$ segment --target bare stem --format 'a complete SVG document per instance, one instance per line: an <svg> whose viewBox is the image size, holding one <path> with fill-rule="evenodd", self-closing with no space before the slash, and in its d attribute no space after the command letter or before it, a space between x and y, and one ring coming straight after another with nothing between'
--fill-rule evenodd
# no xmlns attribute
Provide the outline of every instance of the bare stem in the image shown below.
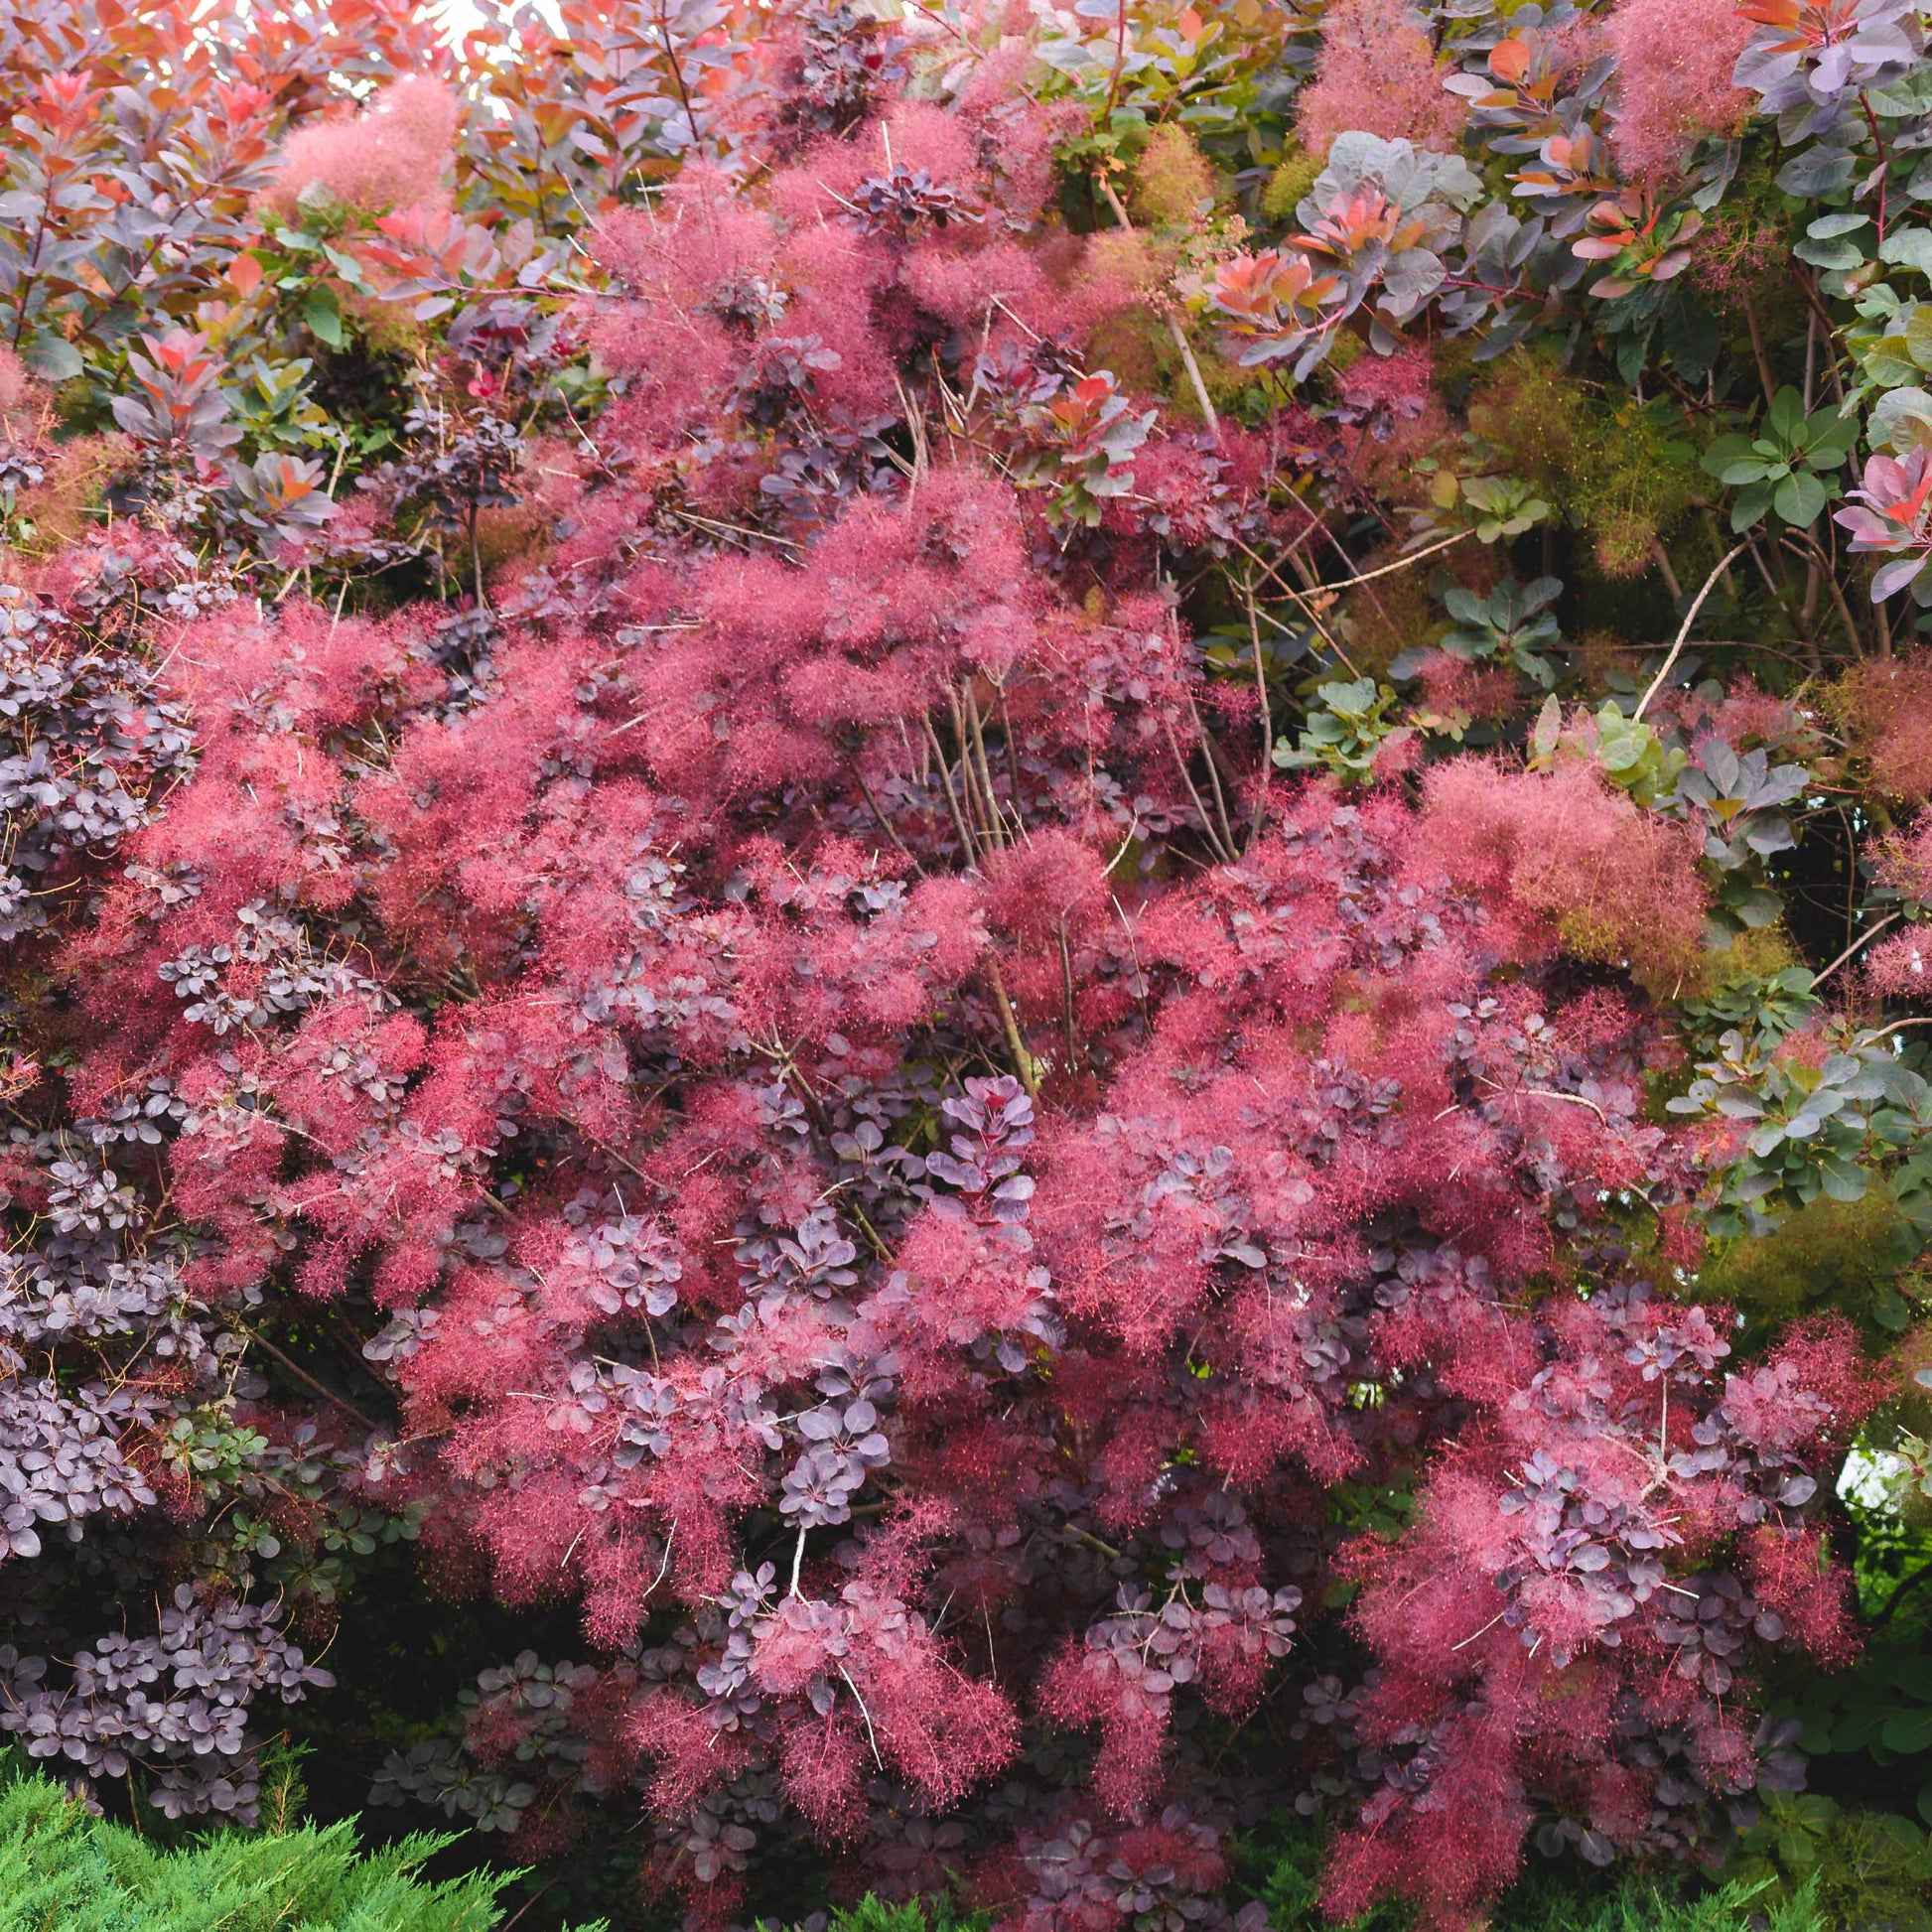
<svg viewBox="0 0 1932 1932"><path fill-rule="evenodd" d="M1663 685L1681 652L1700 610L1727 565L1750 545L1748 538L1733 546L1721 560L1708 576L1685 616L1677 635L1663 664L1642 697L1633 715L1633 722L1641 719L1649 704Z"/></svg>
<svg viewBox="0 0 1932 1932"><path fill-rule="evenodd" d="M1172 307L1165 307L1164 317L1171 340L1178 354L1208 432L1218 445L1220 439L1220 423L1189 341L1181 324ZM1099 190L1122 230L1133 232L1133 223L1111 184L1103 176L1097 178Z"/></svg>

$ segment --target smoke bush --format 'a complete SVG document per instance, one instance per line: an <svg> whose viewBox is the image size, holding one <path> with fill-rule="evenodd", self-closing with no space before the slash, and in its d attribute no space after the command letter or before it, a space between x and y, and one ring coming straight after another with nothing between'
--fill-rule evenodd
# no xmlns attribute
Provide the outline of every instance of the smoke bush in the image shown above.
<svg viewBox="0 0 1932 1932"><path fill-rule="evenodd" d="M510 1860L588 1867L600 1818L621 1820L625 1910L743 1925L805 1868L892 1903L947 1890L1025 1932L1211 1932L1235 1918L1229 1841L1276 1807L1324 1820L1334 1914L1405 1900L1434 1928L1477 1925L1526 1854L1716 1865L1803 1787L1789 1689L1860 1650L1836 1473L1861 1430L1908 1429L1900 1370L1870 1361L1915 1311L1745 1323L1699 1270L1818 1200L1874 1202L1906 1267L1932 1226L1923 1049L1884 1004L1916 999L1926 836L1881 814L1926 798L1925 658L1869 617L1863 550L1905 543L1910 404L1873 423L1854 556L1826 547L1860 386L1743 317L1747 381L1684 276L1747 105L1844 159L1917 46L1881 7L1840 29L1631 0L1606 18L1336 2L1320 22L1040 10L1038 18L674 3L488 18L460 50L399 4L224 15L166 101L131 88L142 43L114 7L10 23L11 196L39 197L57 275L0 248L0 921L5 967L0 1277L0 1726L103 1804L255 1816L262 1710L352 1701L311 1658L388 1577L490 1613L443 1724L383 1712L360 1731L375 1799L504 1836ZM1903 369L1924 329L1874 296L1861 316ZM1867 219L1835 206L1805 263ZM105 479L82 522L76 449Z"/></svg>
<svg viewBox="0 0 1932 1932"><path fill-rule="evenodd" d="M1679 174L1697 140L1731 135L1740 130L1749 105L1748 96L1731 81L1732 69L1753 30L1753 22L1727 0L1624 0L1609 17L1605 32L1616 63L1618 100L1611 125L1618 161L1629 175L1646 181Z"/></svg>
<svg viewBox="0 0 1932 1932"><path fill-rule="evenodd" d="M1353 130L1412 141L1423 148L1451 149L1464 115L1456 96L1444 90L1442 67L1422 21L1405 0L1336 0L1324 14L1321 48L1313 78L1297 101L1297 136L1312 153L1325 156L1337 134Z"/></svg>
<svg viewBox="0 0 1932 1932"><path fill-rule="evenodd" d="M292 136L283 147L272 186L264 196L265 206L284 220L297 219L306 203L340 206L367 216L430 204L447 195L445 182L462 108L445 83L428 76L409 76L391 83L362 114L308 125Z"/></svg>

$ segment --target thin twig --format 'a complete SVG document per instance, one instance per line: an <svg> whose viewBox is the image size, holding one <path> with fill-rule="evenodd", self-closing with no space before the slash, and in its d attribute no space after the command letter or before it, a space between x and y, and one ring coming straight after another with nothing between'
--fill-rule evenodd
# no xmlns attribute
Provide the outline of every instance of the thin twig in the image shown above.
<svg viewBox="0 0 1932 1932"><path fill-rule="evenodd" d="M1030 1098L1037 1102L1040 1096L1035 1062L1024 1039L997 961L988 957L988 976L1001 1017L1003 1029L1016 1064L1016 1069Z"/></svg>
<svg viewBox="0 0 1932 1932"><path fill-rule="evenodd" d="M1210 785L1217 809L1224 849L1233 857L1237 851L1215 753L1217 748L1199 714L1197 705L1190 693L1187 701L1191 717L1201 746Z"/></svg>
<svg viewBox="0 0 1932 1932"><path fill-rule="evenodd" d="M1518 1090L1524 1096L1551 1098L1587 1107L1607 1127L1610 1122L1599 1105L1586 1096L1561 1090L1525 1087Z"/></svg>
<svg viewBox="0 0 1932 1932"><path fill-rule="evenodd" d="M1863 658L1863 648L1856 619L1840 585L1831 559L1809 532L1802 532L1799 537L1812 565L1820 574L1822 581L1830 592L1854 655Z"/></svg>
<svg viewBox="0 0 1932 1932"><path fill-rule="evenodd" d="M998 800L984 735L983 721L969 681L963 688L966 710L971 729L973 747L977 753L982 787L990 810L1000 824L1003 844L1007 842L1005 809ZM1016 826L1023 840L1032 843L1028 829L1020 818L1016 801L1014 812Z"/></svg>
<svg viewBox="0 0 1932 1932"><path fill-rule="evenodd" d="M790 540L771 533L711 518L682 507L674 507L665 512L676 520L713 532L738 537L751 542L765 542L796 554L800 547Z"/></svg>
<svg viewBox="0 0 1932 1932"><path fill-rule="evenodd" d="M1894 1033L1910 1028L1923 1025L1932 1025L1932 1016L1922 1016L1899 1020L1878 1031L1862 1036L1862 1043L1871 1043L1883 1038Z"/></svg>
<svg viewBox="0 0 1932 1932"><path fill-rule="evenodd" d="M1151 1035L1152 1023L1147 1000L1149 983L1147 975L1139 954L1135 933L1117 895L1110 894L1110 899L1126 935L1136 977L1136 991L1144 1025Z"/></svg>
<svg viewBox="0 0 1932 1932"><path fill-rule="evenodd" d="M563 1874L559 1871L544 1882L503 1925L500 1932L513 1932L516 1925L524 1916L559 1880Z"/></svg>
<svg viewBox="0 0 1932 1932"><path fill-rule="evenodd" d="M1775 401L1776 387L1755 309L1747 292L1741 298L1754 356L1767 406Z"/></svg>
<svg viewBox="0 0 1932 1932"><path fill-rule="evenodd" d="M1466 530L1456 533L1423 549L1400 558L1390 563L1334 583L1324 582L1320 587L1325 591L1339 591L1395 574L1463 541L1475 532Z"/></svg>
<svg viewBox="0 0 1932 1932"><path fill-rule="evenodd" d="M674 1520L665 1541L663 1558L659 1570L652 1583L646 1589L639 1601L646 1599L662 1582L667 1573L671 1558L677 1526Z"/></svg>
<svg viewBox="0 0 1932 1932"><path fill-rule="evenodd" d="M1074 960L1066 945L1066 927L1060 925L1057 936L1060 943L1060 1026L1066 1035L1066 1067L1069 1073L1080 1052L1074 1023Z"/></svg>
<svg viewBox="0 0 1932 1932"><path fill-rule="evenodd" d="M1164 729L1176 763L1200 819L1203 831L1218 860L1223 863L1232 863L1236 855L1222 845L1212 819L1188 769L1186 759L1181 751L1171 724L1164 720Z"/></svg>
<svg viewBox="0 0 1932 1932"><path fill-rule="evenodd" d="M840 1676L852 1691L861 1711L876 1764L883 1770L884 1766L872 1721L864 1699L842 1663L838 1667Z"/></svg>
<svg viewBox="0 0 1932 1932"><path fill-rule="evenodd" d="M1296 553L1292 550L1272 566L1237 536L1231 540L1262 571L1264 581L1271 580L1301 609L1312 626L1352 676L1359 678L1361 674L1336 636L1327 627L1310 597L1280 575L1281 565ZM1325 592L1330 588L1324 585L1319 588Z"/></svg>
<svg viewBox="0 0 1932 1932"><path fill-rule="evenodd" d="M369 1418L343 1397L327 1387L274 1343L247 1325L238 1321L233 1324L243 1335L263 1348L303 1383L371 1433L377 1433L381 1426Z"/></svg>
<svg viewBox="0 0 1932 1932"><path fill-rule="evenodd" d="M918 876L924 877L924 869L882 808L869 782L855 766L855 776L862 793L879 824Z"/></svg>
<svg viewBox="0 0 1932 1932"><path fill-rule="evenodd" d="M1474 1642L1501 1621L1507 1613L1506 1607L1469 1636L1451 1646L1451 1652L1457 1652Z"/></svg>
<svg viewBox="0 0 1932 1932"><path fill-rule="evenodd" d="M1632 722L1640 721L1649 704L1663 685L1682 650L1701 608L1727 565L1751 545L1748 538L1732 547L1710 573L1686 614L1676 637L1661 667L1632 714Z"/></svg>
<svg viewBox="0 0 1932 1932"><path fill-rule="evenodd" d="M921 720L926 736L937 759L939 774L966 862L970 865L977 863L978 850L968 826L952 781L950 766L929 717L922 716Z"/></svg>
<svg viewBox="0 0 1932 1932"><path fill-rule="evenodd" d="M1256 798L1252 814L1250 843L1260 835L1267 805L1269 766L1273 750L1272 712L1259 632L1253 580L1251 575L1244 586L1261 719L1261 770L1257 780Z"/></svg>
<svg viewBox="0 0 1932 1932"><path fill-rule="evenodd" d="M1893 912L1878 921L1851 943L1831 962L1814 977L1812 984L1813 991L1878 934L1903 916L1901 912Z"/></svg>
<svg viewBox="0 0 1932 1932"><path fill-rule="evenodd" d="M1220 440L1220 423L1192 349L1181 324L1171 306L1163 306L1164 319L1172 341L1179 356L1210 437L1218 444ZM1101 193L1122 230L1134 232L1133 223L1110 182L1101 176L1097 178Z"/></svg>

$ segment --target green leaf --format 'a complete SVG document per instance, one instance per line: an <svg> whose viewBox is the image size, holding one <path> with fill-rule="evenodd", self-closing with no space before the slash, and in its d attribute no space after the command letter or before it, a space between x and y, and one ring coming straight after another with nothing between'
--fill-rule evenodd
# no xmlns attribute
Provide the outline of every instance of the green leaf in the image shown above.
<svg viewBox="0 0 1932 1932"><path fill-rule="evenodd" d="M1713 442L1702 458L1701 467L1708 474L1722 479L1729 466L1736 461L1749 457L1752 452L1752 441L1748 436L1733 433L1722 436Z"/></svg>
<svg viewBox="0 0 1932 1932"><path fill-rule="evenodd" d="M1849 1203L1863 1199L1866 1190L1866 1176L1862 1169L1840 1157L1832 1156L1821 1163L1819 1171L1825 1191L1832 1199Z"/></svg>
<svg viewBox="0 0 1932 1932"><path fill-rule="evenodd" d="M327 258L346 282L355 289L366 291L370 289L360 263L355 257L332 246L325 246L324 251Z"/></svg>
<svg viewBox="0 0 1932 1932"><path fill-rule="evenodd" d="M317 338L333 349L341 349L345 340L341 312L333 291L319 286L311 291L304 304L303 315L306 325Z"/></svg>
<svg viewBox="0 0 1932 1932"><path fill-rule="evenodd" d="M1932 1749L1932 1706L1914 1710L1897 1712L1887 1719L1880 1733L1880 1740L1887 1749L1908 1755Z"/></svg>
<svg viewBox="0 0 1932 1932"><path fill-rule="evenodd" d="M71 379L83 372L84 362L78 351L63 337L49 333L38 337L22 350L21 358L33 372L49 382L59 383Z"/></svg>
<svg viewBox="0 0 1932 1932"><path fill-rule="evenodd" d="M1788 194L1807 199L1829 195L1848 185L1857 169L1859 157L1852 151L1826 147L1821 141L1806 148L1781 168L1776 178L1776 185Z"/></svg>
<svg viewBox="0 0 1932 1932"><path fill-rule="evenodd" d="M1892 1812L1879 1812L1873 1816L1871 1822L1874 1830L1893 1841L1897 1846L1908 1853L1918 1853L1924 1850L1924 1836L1904 1817Z"/></svg>
<svg viewBox="0 0 1932 1932"><path fill-rule="evenodd" d="M1805 419L1805 411L1802 396L1796 388L1788 384L1779 388L1766 414L1765 423L1766 433L1780 444L1788 447L1796 438Z"/></svg>
<svg viewBox="0 0 1932 1932"><path fill-rule="evenodd" d="M1901 453L1932 440L1932 393L1921 387L1899 385L1882 395L1872 409L1868 430L1869 441L1874 449L1886 449Z"/></svg>
<svg viewBox="0 0 1932 1932"><path fill-rule="evenodd" d="M1325 683L1318 687L1318 694L1330 710L1343 717L1356 718L1366 715L1372 708L1377 696L1377 687L1372 677L1356 680Z"/></svg>
<svg viewBox="0 0 1932 1932"><path fill-rule="evenodd" d="M1764 515L1770 503L1771 492L1769 484L1759 483L1747 485L1740 490L1732 506L1730 525L1733 532L1741 532L1759 521Z"/></svg>
<svg viewBox="0 0 1932 1932"><path fill-rule="evenodd" d="M1624 721L1619 714L1616 719L1614 729L1599 729L1598 759L1604 769L1613 774L1632 768L1642 762L1652 745L1654 736L1646 725Z"/></svg>
<svg viewBox="0 0 1932 1932"><path fill-rule="evenodd" d="M1803 448L1806 460L1815 468L1835 468L1845 460L1857 438L1859 426L1856 416L1842 418L1834 408L1815 412L1805 424Z"/></svg>
<svg viewBox="0 0 1932 1932"><path fill-rule="evenodd" d="M1862 249L1850 237L1825 240L1802 239L1794 245L1793 252L1800 260L1831 272L1846 272L1861 265L1865 258Z"/></svg>
<svg viewBox="0 0 1932 1932"><path fill-rule="evenodd" d="M1560 737L1562 724L1562 707L1557 697L1553 694L1546 698L1539 712L1530 740L1533 763L1545 764L1554 757Z"/></svg>
<svg viewBox="0 0 1932 1932"><path fill-rule="evenodd" d="M1924 274L1932 275L1932 229L1920 227L1895 228L1885 238L1878 251L1879 258L1888 263L1904 266Z"/></svg>
<svg viewBox="0 0 1932 1932"><path fill-rule="evenodd" d="M1932 1705L1932 1655L1921 1654L1898 1662L1889 1672L1890 1682L1920 1702Z"/></svg>
<svg viewBox="0 0 1932 1932"><path fill-rule="evenodd" d="M1715 316L1688 288L1674 283L1671 299L1666 303L1659 320L1662 345L1687 383L1702 383L1716 363L1723 349L1722 334Z"/></svg>
<svg viewBox="0 0 1932 1932"><path fill-rule="evenodd" d="M1774 497L1774 506L1782 519L1793 526L1806 526L1814 521L1825 506L1827 494L1824 484L1814 476L1804 473L1788 475L1778 485Z"/></svg>
<svg viewBox="0 0 1932 1932"><path fill-rule="evenodd" d="M1907 354L1904 334L1893 330L1864 350L1863 356L1864 374L1869 382L1881 390L1912 384L1919 372L1919 366Z"/></svg>

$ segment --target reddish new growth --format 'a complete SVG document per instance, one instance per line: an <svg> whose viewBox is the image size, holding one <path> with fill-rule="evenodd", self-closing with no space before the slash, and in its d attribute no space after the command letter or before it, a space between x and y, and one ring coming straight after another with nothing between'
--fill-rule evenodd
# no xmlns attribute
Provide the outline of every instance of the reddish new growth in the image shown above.
<svg viewBox="0 0 1932 1932"><path fill-rule="evenodd" d="M1922 805L1932 796L1932 657L1921 654L1860 665L1843 680L1832 695L1855 750L1867 759L1871 783L1880 793L1910 805Z"/></svg>
<svg viewBox="0 0 1932 1932"><path fill-rule="evenodd" d="M10 348L0 345L0 427L11 429L15 421L28 410L35 400L35 385L19 358Z"/></svg>
<svg viewBox="0 0 1932 1932"><path fill-rule="evenodd" d="M367 215L448 202L447 174L461 115L460 103L445 82L426 76L409 76L391 83L364 112L308 124L290 137L283 149L275 181L264 197L264 206L283 221L299 221L305 205L344 208Z"/></svg>
<svg viewBox="0 0 1932 1932"><path fill-rule="evenodd" d="M1757 28L1730 0L1622 0L1606 21L1605 38L1617 62L1612 137L1618 163L1627 176L1659 184L1679 177L1698 140L1727 137L1740 131L1753 97L1732 84L1731 75L1738 56Z"/></svg>
<svg viewBox="0 0 1932 1932"><path fill-rule="evenodd" d="M1705 899L1695 865L1697 845L1692 832L1643 812L1578 760L1548 772L1505 772L1468 760L1443 767L1428 780L1429 814L1423 833L1450 878L1478 893L1499 925L1499 946L1523 943L1507 935L1518 918L1555 930L1573 953L1625 968L1637 980L1665 997L1699 972Z"/></svg>
<svg viewBox="0 0 1932 1932"><path fill-rule="evenodd" d="M1852 1627L1841 1580L1823 1559L1817 1532L1788 1520L1817 1494L1815 1473L1878 1398L1848 1327L1792 1336L1767 1362L1731 1371L1725 1310L1660 1306L1640 1290L1608 1290L1520 1318L1497 1311L1465 1363L1444 1362L1444 1381L1474 1406L1455 1452L1431 1473L1413 1535L1355 1558L1366 1587L1357 1614L1386 1671L1355 1711L1352 1731L1380 1767L1363 1819L1375 1829L1345 1848L1328 1894L1338 1912L1419 1888L1436 1919L1457 1919L1512 1874L1533 1789L1557 1793L1558 1827L1589 1852L1636 1844L1664 1852L1697 1845L1714 1801L1742 1798L1766 1781L1758 1734L1733 1704L1737 1678L1758 1646L1795 1640L1828 1663L1850 1656ZM1709 1559L1741 1532L1743 1575ZM1564 1701L1550 1701L1540 1657L1567 1687Z"/></svg>
<svg viewBox="0 0 1932 1932"><path fill-rule="evenodd" d="M1452 152L1466 116L1466 103L1444 87L1446 73L1421 20L1405 0L1334 0L1322 15L1322 43L1313 79L1298 98L1295 129L1304 147L1324 157L1336 136L1344 131L1361 130L1442 152Z"/></svg>
<svg viewBox="0 0 1932 1932"><path fill-rule="evenodd" d="M514 1604L574 1595L598 1663L490 1672L465 1741L397 1760L384 1786L557 1841L587 1798L633 1786L648 1814L648 1876L711 1924L742 1910L749 1862L792 1840L830 1846L850 1885L899 1895L957 1875L1009 1928L1105 1932L1145 1906L1211 1928L1240 1758L1321 1782L1343 1822L1336 1905L1404 1890L1440 1925L1466 1923L1510 1874L1532 1824L1605 1852L1695 1848L1734 1797L1784 1768L1751 1729L1753 1673L1781 1645L1838 1655L1844 1632L1811 1519L1819 1475L1862 1400L1836 1334L1743 1362L1722 1317L1652 1296L1630 1233L1683 1214L1701 1176L1647 1087L1674 1052L1649 999L1695 967L1705 905L1696 843L1575 762L1541 773L1473 758L1346 794L1325 779L1271 786L1256 718L1216 685L1172 587L1215 555L1287 549L1255 443L1174 422L1101 364L1096 340L1167 342L1132 276L1053 216L1052 118L987 65L943 104L778 91L751 188L699 168L595 236L620 293L584 316L618 391L608 413L511 474L533 348L500 350L513 408L464 431L553 521L541 571L473 575L489 602L392 616L182 596L167 636L168 693L194 716L200 760L121 758L168 808L130 810L110 867L49 839L49 867L96 870L52 958L88 1022L66 1088L76 1119L158 1122L121 1165L133 1224L179 1234L183 1292L222 1310L271 1292L292 1322L360 1320L395 1407L342 1478L359 1496L420 1505L431 1562ZM447 99L427 80L290 144L279 189L370 207L434 197L449 139ZM1323 1490L1342 1479L1423 1488L1412 1532L1341 1540ZM1409 358L1354 384L1364 411L1425 405L1427 366ZM1380 1679L1338 1683L1337 1576ZM387 491L450 489L451 439ZM108 566L91 552L40 588L73 603Z"/></svg>

